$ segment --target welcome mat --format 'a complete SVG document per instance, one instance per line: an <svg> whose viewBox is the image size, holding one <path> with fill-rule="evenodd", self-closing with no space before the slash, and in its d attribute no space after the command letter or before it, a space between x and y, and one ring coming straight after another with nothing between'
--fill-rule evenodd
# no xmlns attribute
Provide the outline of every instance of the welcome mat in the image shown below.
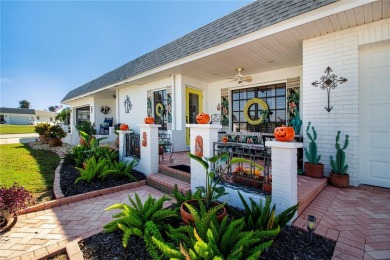
<svg viewBox="0 0 390 260"><path fill-rule="evenodd" d="M169 166L169 168L172 168L183 172L190 173L191 173L191 169L190 166L186 165L177 165L173 166Z"/></svg>

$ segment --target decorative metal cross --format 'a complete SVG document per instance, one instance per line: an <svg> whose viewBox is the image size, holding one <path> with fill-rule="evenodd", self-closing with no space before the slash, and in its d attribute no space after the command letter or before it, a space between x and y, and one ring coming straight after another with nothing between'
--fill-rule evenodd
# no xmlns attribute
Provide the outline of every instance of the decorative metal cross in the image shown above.
<svg viewBox="0 0 390 260"><path fill-rule="evenodd" d="M320 80L320 82L316 81L311 84L316 87L319 86L320 86L320 88L324 90L325 89L327 90L328 98L328 106L324 108L329 112L334 108L331 106L330 105L330 89L334 89L337 85L337 83L340 83L341 84L347 81L347 79L342 77L339 78L341 79L337 79L337 76L333 74L329 74L334 71L328 66L324 72L324 73L328 73L326 75L321 77Z"/></svg>

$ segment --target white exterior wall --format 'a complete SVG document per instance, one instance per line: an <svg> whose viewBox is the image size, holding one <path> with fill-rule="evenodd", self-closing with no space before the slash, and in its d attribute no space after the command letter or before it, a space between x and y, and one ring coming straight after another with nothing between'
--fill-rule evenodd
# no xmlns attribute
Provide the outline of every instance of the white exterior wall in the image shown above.
<svg viewBox="0 0 390 260"><path fill-rule="evenodd" d="M116 99L112 97L108 97L110 98L95 98L94 101L94 111L93 111L95 116L94 119L95 124L98 132L101 124L103 123L105 118L112 118L113 116L113 125L117 123L116 112ZM108 105L111 109L111 112L108 114L104 114L100 112L100 107L104 105Z"/></svg>
<svg viewBox="0 0 390 260"><path fill-rule="evenodd" d="M90 96L92 97L87 97L80 99L75 100L68 103L66 103L70 106L71 112L71 118L70 123L71 131L66 138L66 142L68 142L71 144L78 144L79 140L80 139L77 131L75 127L77 118L76 116L76 112L77 108L83 107L86 106L92 106L92 113L90 113L90 120L93 124L95 122L94 119L95 106L94 105L94 97Z"/></svg>
<svg viewBox="0 0 390 260"><path fill-rule="evenodd" d="M137 133L139 133L139 128L137 124L144 124L144 119L147 115L147 91L151 90L154 91L165 89L167 86L171 85L171 78L167 78L162 80L149 83L148 84L131 86L119 89L117 97L119 109L119 118L117 122L129 124L129 128L133 129ZM124 102L126 95L128 95L132 104L132 108L129 113L125 113Z"/></svg>
<svg viewBox="0 0 390 260"><path fill-rule="evenodd" d="M331 170L329 156L336 154L335 145L335 138L338 130L341 130L341 141L343 144L346 133L350 136L349 141L349 146L346 150L346 162L349 166L348 172L350 176L350 185L356 186L360 183L358 179L359 173L359 136L358 129L359 107L359 73L358 62L359 49L370 45L379 44L390 40L390 19L386 19L381 21L353 28L311 39L303 42L303 100L302 104L303 108L303 131L306 136L306 126L310 120L315 127L318 135L317 143L318 147L318 153L322 155L321 162L325 167L324 172L327 176ZM340 84L330 92L330 106L334 106L332 110L329 114L324 108L327 104L327 92L310 84L324 75L324 71L329 65L336 76L347 78L347 82ZM304 146L308 147L308 140L305 135L304 142Z"/></svg>

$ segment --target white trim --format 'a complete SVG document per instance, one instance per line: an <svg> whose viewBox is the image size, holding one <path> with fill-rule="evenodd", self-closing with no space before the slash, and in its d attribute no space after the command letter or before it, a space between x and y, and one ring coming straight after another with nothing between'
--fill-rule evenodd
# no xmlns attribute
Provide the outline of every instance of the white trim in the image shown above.
<svg viewBox="0 0 390 260"><path fill-rule="evenodd" d="M196 53L182 58L156 68L144 72L116 83L76 97L62 101L65 103L114 87L145 77L179 66L198 59L203 58L246 43L283 31L287 30L300 25L304 24L341 12L376 1L377 0L342 0L322 7L305 13L291 18L267 27L232 40Z"/></svg>

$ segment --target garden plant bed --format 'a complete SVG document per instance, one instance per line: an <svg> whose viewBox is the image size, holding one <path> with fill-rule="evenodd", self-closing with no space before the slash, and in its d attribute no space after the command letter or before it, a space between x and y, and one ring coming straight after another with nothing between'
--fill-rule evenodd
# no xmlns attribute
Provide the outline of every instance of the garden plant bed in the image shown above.
<svg viewBox="0 0 390 260"><path fill-rule="evenodd" d="M281 231L279 235L274 240L273 245L269 248L261 255L260 259L331 259L332 257L335 246L335 242L326 239L315 235L311 244L306 246L308 233L286 225ZM101 260L110 259L152 259L146 250L145 242L140 238L134 236L130 238L127 249L122 248L122 242L123 232L117 231L112 233L99 233L79 242L79 245L85 259L90 260L97 259Z"/></svg>
<svg viewBox="0 0 390 260"><path fill-rule="evenodd" d="M73 160L69 157L65 157L60 173L60 186L63 193L65 197L76 195L107 188L118 186L129 183L134 182L134 180L127 178L119 178L109 177L104 181L96 180L89 182L83 181L79 181L76 185L75 183L76 179L80 176L80 172L75 168L76 166ZM137 171L133 170L132 174L138 181L145 180L145 176L141 173Z"/></svg>

